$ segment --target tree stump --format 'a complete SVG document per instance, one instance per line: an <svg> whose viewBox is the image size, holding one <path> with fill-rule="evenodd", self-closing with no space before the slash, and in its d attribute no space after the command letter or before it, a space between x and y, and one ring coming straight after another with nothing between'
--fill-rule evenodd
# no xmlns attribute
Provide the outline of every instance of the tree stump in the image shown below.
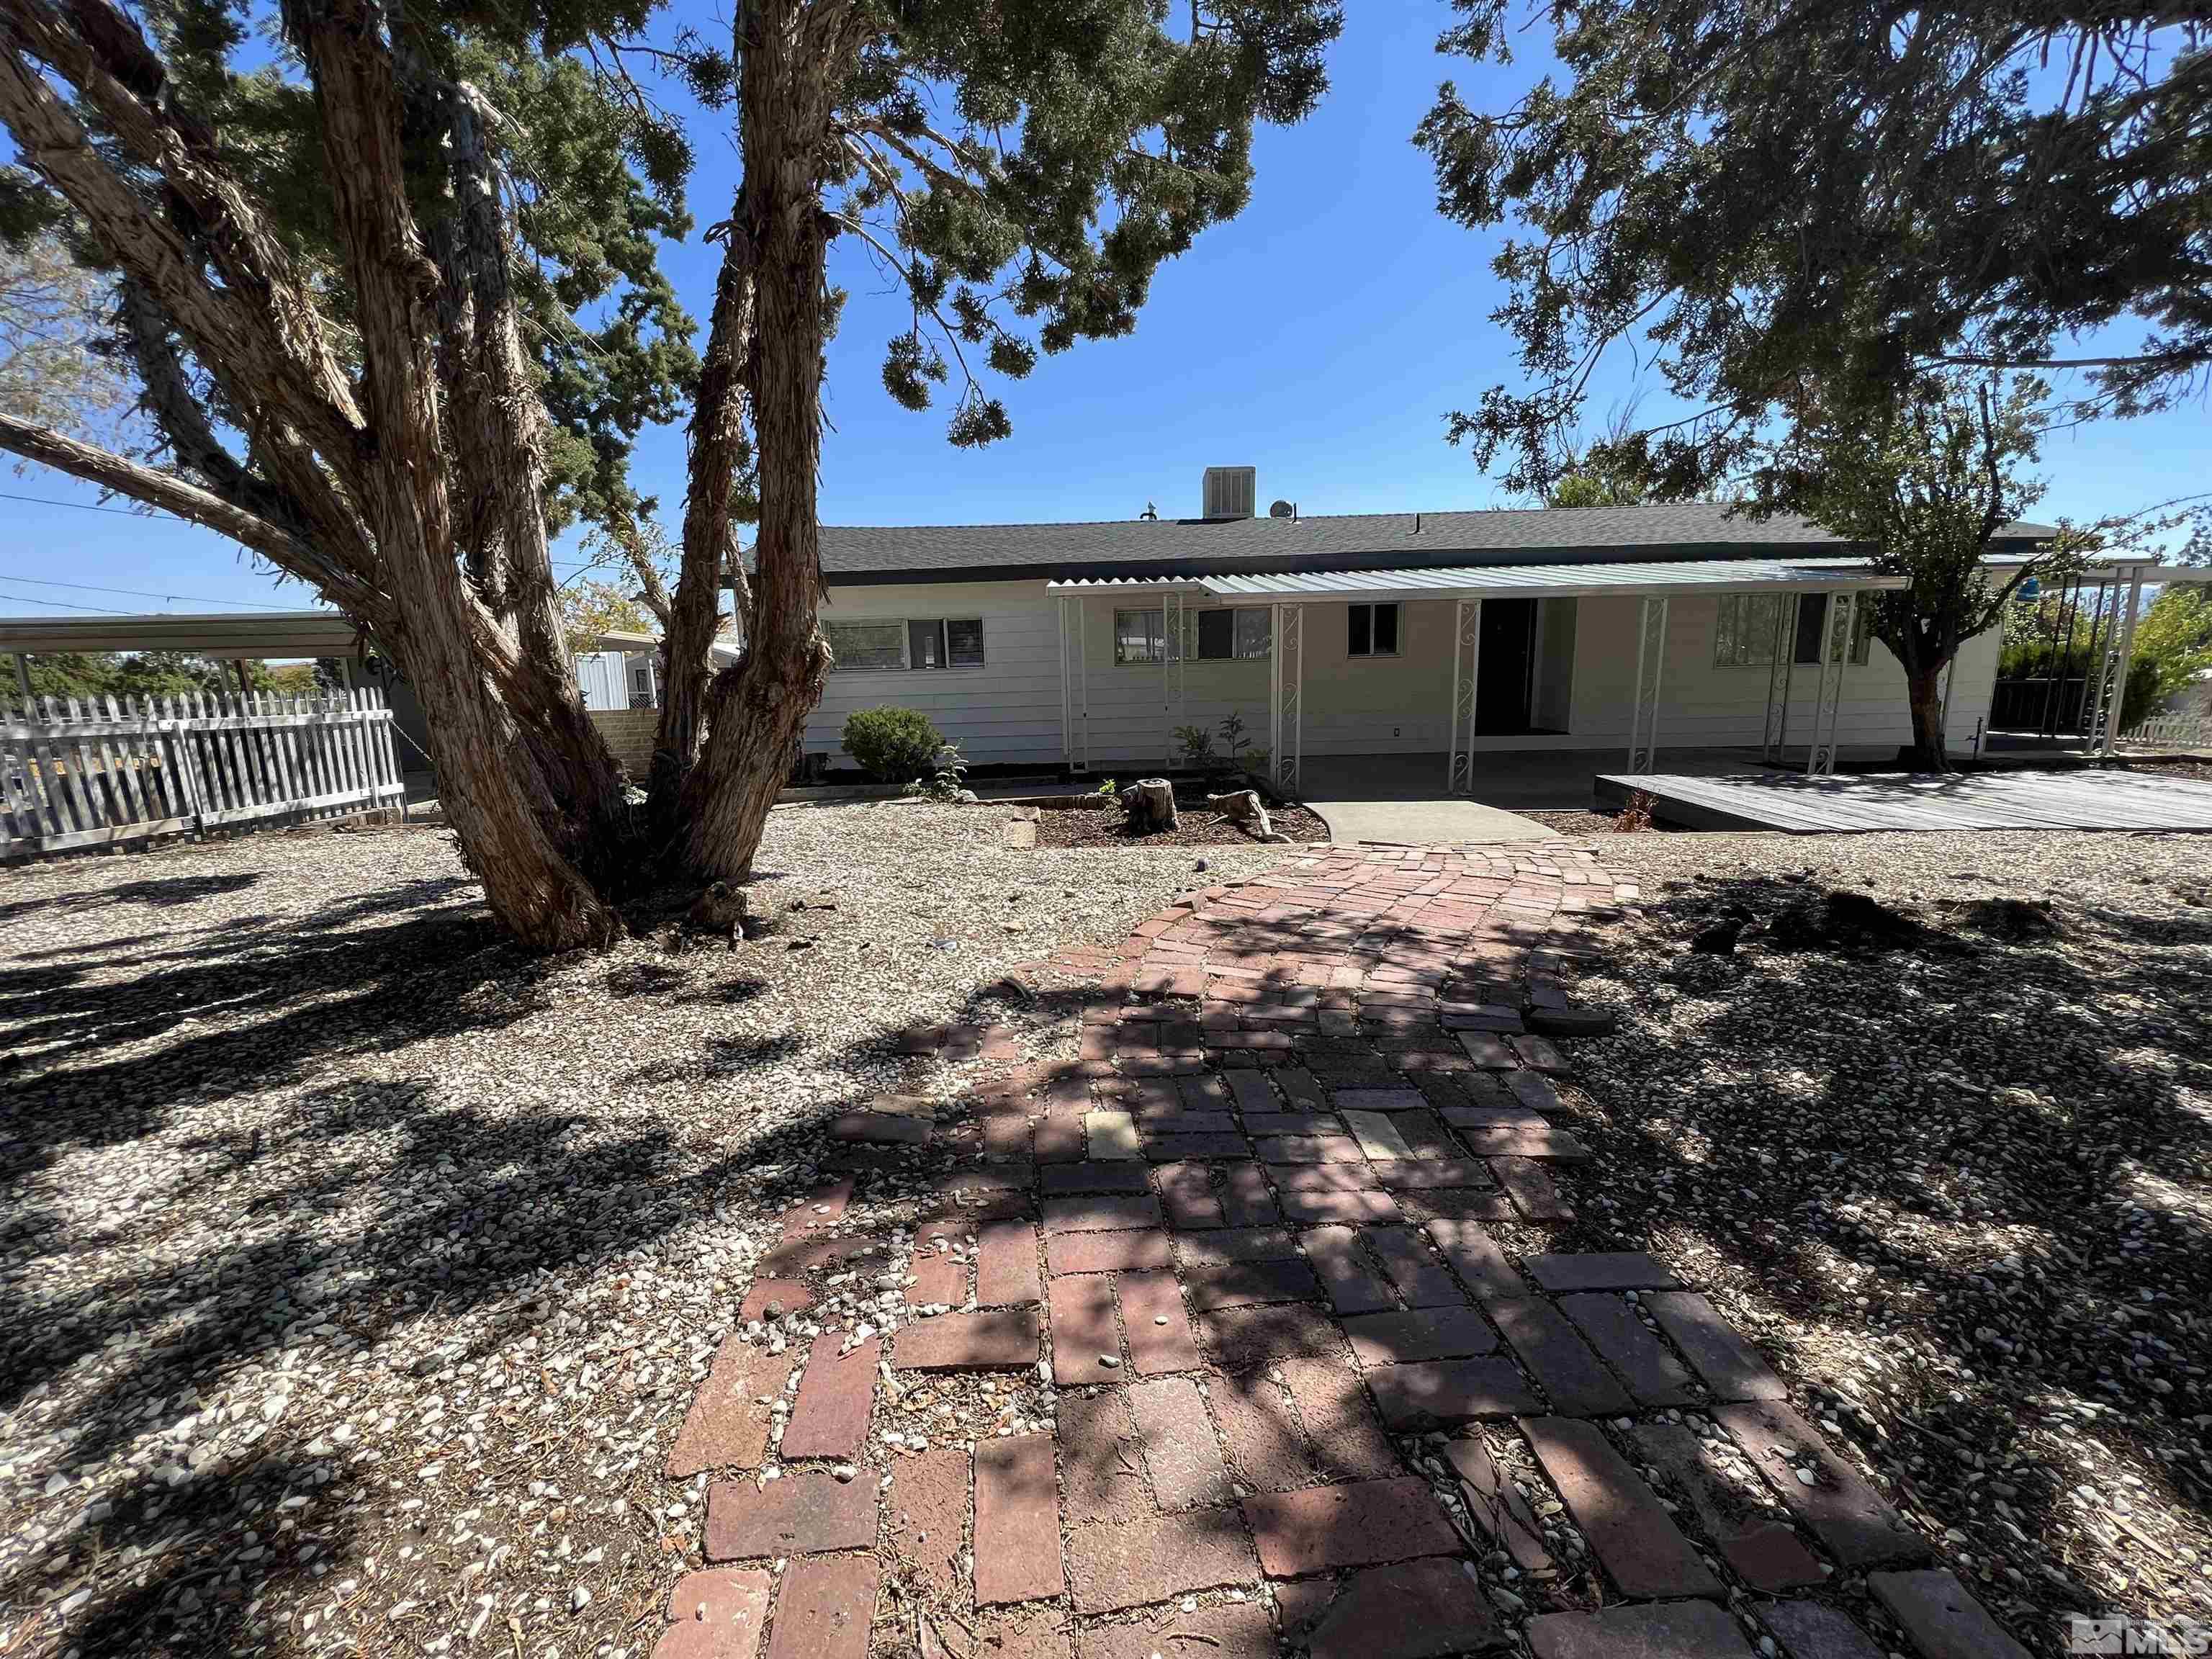
<svg viewBox="0 0 2212 1659"><path fill-rule="evenodd" d="M1124 793L1127 828L1132 835L1143 835L1173 830L1179 826L1171 783L1164 778L1140 779Z"/></svg>
<svg viewBox="0 0 2212 1659"><path fill-rule="evenodd" d="M1257 837L1264 841L1274 832L1264 804L1256 792L1249 789L1206 797L1208 804L1231 819L1246 827Z"/></svg>

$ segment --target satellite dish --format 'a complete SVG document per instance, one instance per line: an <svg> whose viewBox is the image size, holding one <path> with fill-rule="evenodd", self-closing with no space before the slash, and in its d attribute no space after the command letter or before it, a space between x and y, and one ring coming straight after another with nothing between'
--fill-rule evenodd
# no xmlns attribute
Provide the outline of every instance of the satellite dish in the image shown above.
<svg viewBox="0 0 2212 1659"><path fill-rule="evenodd" d="M1278 499L1273 502L1269 509L1269 517L1275 519L1288 519L1295 517L1297 510L1294 504L1285 500Z"/></svg>

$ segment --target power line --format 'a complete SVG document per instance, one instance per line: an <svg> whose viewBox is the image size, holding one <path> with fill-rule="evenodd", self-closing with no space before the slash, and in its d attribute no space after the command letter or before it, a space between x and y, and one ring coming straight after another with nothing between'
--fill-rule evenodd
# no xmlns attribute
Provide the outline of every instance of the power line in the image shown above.
<svg viewBox="0 0 2212 1659"><path fill-rule="evenodd" d="M149 507L143 510L119 508L102 505L0 491L0 498L16 501L137 517L151 513L178 519L184 522L191 522L164 509Z"/></svg>
<svg viewBox="0 0 2212 1659"><path fill-rule="evenodd" d="M0 596L14 603L25 603L47 607L115 616L129 616L132 613L112 608L70 604L65 602L46 600L27 596L7 594Z"/></svg>
<svg viewBox="0 0 2212 1659"><path fill-rule="evenodd" d="M283 611L289 607L263 603L143 590L129 590L92 585L12 576L0 576L0 581L130 596L154 598L173 602L179 600Z"/></svg>

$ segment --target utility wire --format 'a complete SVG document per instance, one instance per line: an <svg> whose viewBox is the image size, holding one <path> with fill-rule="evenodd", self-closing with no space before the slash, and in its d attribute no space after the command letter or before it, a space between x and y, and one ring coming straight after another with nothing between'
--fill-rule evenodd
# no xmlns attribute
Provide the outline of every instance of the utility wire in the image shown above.
<svg viewBox="0 0 2212 1659"><path fill-rule="evenodd" d="M14 603L27 603L42 606L114 616L129 616L132 613L112 608L71 604L13 594L4 594L0 596Z"/></svg>
<svg viewBox="0 0 2212 1659"><path fill-rule="evenodd" d="M49 580L3 575L0 580L16 585L28 585L138 597L154 598L173 602L178 600L283 611L292 607L255 602L145 590L133 590Z"/></svg>

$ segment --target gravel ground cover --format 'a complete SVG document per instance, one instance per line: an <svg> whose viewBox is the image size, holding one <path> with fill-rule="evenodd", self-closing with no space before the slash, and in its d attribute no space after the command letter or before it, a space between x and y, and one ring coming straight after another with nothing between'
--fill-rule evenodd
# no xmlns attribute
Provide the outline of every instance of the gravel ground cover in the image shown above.
<svg viewBox="0 0 2212 1659"><path fill-rule="evenodd" d="M698 1538L706 1484L666 1479L667 1448L783 1211L817 1189L830 1115L882 1092L957 1089L963 1068L900 1054L897 1034L914 1021L963 1019L1009 1028L1024 1048L1069 1035L1073 1011L997 984L1013 965L1069 943L1114 943L1182 889L1259 872L1295 848L1214 847L1203 878L1182 849L1005 850L994 815L897 801L777 811L754 895L774 929L757 939L531 961L501 944L446 836L427 829L277 836L0 872L0 1654L358 1652L642 1655L660 1631L673 1561ZM920 1201L891 1160L860 1184L850 1219L893 1237ZM857 1305L904 1300L866 1274L839 1289ZM1030 1401L960 1401L959 1413L1027 1414Z"/></svg>
<svg viewBox="0 0 2212 1659"><path fill-rule="evenodd" d="M1625 1012L1620 1034L1577 1047L1580 1131L1595 1155L1577 1174L1580 1219L1553 1249L1646 1247L1717 1286L1716 1299L1814 1399L1823 1429L1862 1455L1987 1605L2015 1632L2056 1630L2066 1612L2212 1621L2212 841L2197 836L1982 834L1799 837L1747 835L1606 836L1589 843L1644 898L1577 991ZM1834 888L1875 897L1913 922L1896 945L1800 943L1771 919ZM1715 926L1743 933L1729 953L1692 948Z"/></svg>

